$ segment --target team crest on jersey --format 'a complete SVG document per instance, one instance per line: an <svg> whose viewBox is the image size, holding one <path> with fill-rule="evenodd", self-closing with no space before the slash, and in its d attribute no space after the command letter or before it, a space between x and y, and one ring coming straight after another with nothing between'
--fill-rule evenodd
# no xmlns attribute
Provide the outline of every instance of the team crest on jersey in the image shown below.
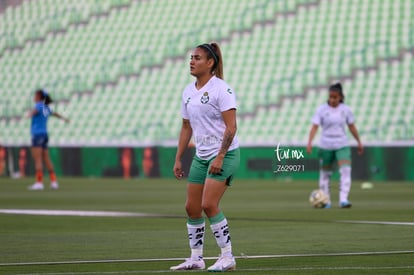
<svg viewBox="0 0 414 275"><path fill-rule="evenodd" d="M208 103L209 99L209 97L208 92L204 92L204 93L200 100L202 104L204 104Z"/></svg>

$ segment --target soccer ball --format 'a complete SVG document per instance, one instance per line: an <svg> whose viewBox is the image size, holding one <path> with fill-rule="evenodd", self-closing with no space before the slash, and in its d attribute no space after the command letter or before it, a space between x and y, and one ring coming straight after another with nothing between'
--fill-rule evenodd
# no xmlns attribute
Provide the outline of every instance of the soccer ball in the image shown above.
<svg viewBox="0 0 414 275"><path fill-rule="evenodd" d="M322 190L318 189L319 190L313 190L310 195L309 197L309 201L314 208L323 208L329 202L329 198L327 194Z"/></svg>

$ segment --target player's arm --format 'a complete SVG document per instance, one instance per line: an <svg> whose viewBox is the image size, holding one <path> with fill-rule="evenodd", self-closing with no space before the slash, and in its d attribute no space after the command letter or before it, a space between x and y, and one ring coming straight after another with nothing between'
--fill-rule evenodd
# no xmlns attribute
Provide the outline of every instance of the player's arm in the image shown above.
<svg viewBox="0 0 414 275"><path fill-rule="evenodd" d="M357 128L356 128L355 124L351 123L353 124L348 124L348 127L351 133L357 142L358 144L358 154L362 154L363 152L363 146L360 140Z"/></svg>
<svg viewBox="0 0 414 275"><path fill-rule="evenodd" d="M40 106L36 104L34 108L31 110L27 112L27 117L30 118L31 118L36 115L40 113L41 113L42 109L42 107L40 107Z"/></svg>
<svg viewBox="0 0 414 275"><path fill-rule="evenodd" d="M34 116L39 113L38 109L35 108L27 112L27 117L30 118Z"/></svg>
<svg viewBox="0 0 414 275"><path fill-rule="evenodd" d="M190 122L188 119L183 119L182 121L182 125L180 133L177 151L175 160L181 160L181 158L183 154L188 146L190 140L192 136L192 130Z"/></svg>
<svg viewBox="0 0 414 275"><path fill-rule="evenodd" d="M192 136L192 128L189 120L187 119L183 119L179 138L177 151L175 159L175 164L173 170L175 177L178 179L182 178L183 174L181 163L181 159L189 143Z"/></svg>
<svg viewBox="0 0 414 275"><path fill-rule="evenodd" d="M236 109L230 109L230 110L223 112L222 113L223 120L225 124L226 127L223 136L222 145L221 143L221 148L218 154L218 157L224 158L227 152L233 141L235 135L237 131L236 113Z"/></svg>
<svg viewBox="0 0 414 275"><path fill-rule="evenodd" d="M316 124L312 124L312 125L309 135L307 147L307 153L311 154L312 150L312 142L316 134L318 129L318 125Z"/></svg>
<svg viewBox="0 0 414 275"><path fill-rule="evenodd" d="M236 110L235 108L222 112L222 116L226 127L223 136L223 138L220 150L217 156L213 162L210 167L209 174L216 174L220 173L224 158L228 150L232 143L237 130L236 114Z"/></svg>
<svg viewBox="0 0 414 275"><path fill-rule="evenodd" d="M53 112L52 115L60 119L66 121L64 122L69 123L70 121L69 119L63 116L56 112Z"/></svg>

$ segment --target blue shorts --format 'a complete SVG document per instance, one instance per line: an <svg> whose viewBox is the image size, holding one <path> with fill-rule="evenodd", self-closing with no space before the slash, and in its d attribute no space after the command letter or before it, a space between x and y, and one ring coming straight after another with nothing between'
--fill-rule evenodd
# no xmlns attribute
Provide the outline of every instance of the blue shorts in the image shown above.
<svg viewBox="0 0 414 275"><path fill-rule="evenodd" d="M32 135L32 146L35 147L40 147L44 149L47 149L48 145L48 135L46 134L34 134L36 135Z"/></svg>

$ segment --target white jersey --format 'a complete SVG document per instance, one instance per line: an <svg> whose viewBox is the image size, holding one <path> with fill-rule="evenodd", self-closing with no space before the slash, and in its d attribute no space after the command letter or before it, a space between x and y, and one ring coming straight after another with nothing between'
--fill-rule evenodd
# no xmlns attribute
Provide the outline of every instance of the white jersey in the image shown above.
<svg viewBox="0 0 414 275"><path fill-rule="evenodd" d="M185 89L182 96L182 102L181 109L182 117L189 120L193 131L193 136L196 146L196 154L200 159L208 160L217 155L221 147L224 133L226 127L221 113L228 110L236 108L236 97L234 91L229 87L227 83L213 75L213 77L199 90L197 91L195 83L190 83ZM237 136L235 136L228 150L233 150L239 147Z"/></svg>
<svg viewBox="0 0 414 275"><path fill-rule="evenodd" d="M316 125L321 126L322 130L320 142L318 147L325 149L339 149L349 145L348 140L346 133L346 126L354 123L354 117L350 107L342 103L341 103L335 108L330 106L330 105L326 103L320 106L319 106L312 119L312 123Z"/></svg>

